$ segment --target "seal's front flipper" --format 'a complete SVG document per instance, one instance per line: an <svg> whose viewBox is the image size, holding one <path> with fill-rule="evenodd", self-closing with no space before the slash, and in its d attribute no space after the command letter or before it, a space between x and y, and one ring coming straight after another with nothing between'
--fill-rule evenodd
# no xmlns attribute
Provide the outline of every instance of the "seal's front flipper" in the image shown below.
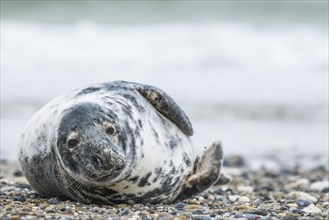
<svg viewBox="0 0 329 220"><path fill-rule="evenodd" d="M137 92L141 95L158 111L165 117L170 120L174 123L188 136L193 136L193 130L192 125L189 119L185 113L171 97L167 93L160 89L156 87L148 85L143 84L124 81L116 81L112 82L103 84L107 89L111 90L114 88L120 88L138 91Z"/></svg>
<svg viewBox="0 0 329 220"><path fill-rule="evenodd" d="M193 130L192 125L184 111L180 108L172 98L162 90L158 88L151 86L139 84L135 84L138 92L152 104L154 108L158 111L164 116L169 119L173 122L188 136L192 136L193 134Z"/></svg>
<svg viewBox="0 0 329 220"><path fill-rule="evenodd" d="M223 160L223 154L222 147L220 142L215 142L209 148L204 151L202 158L195 161L195 168L193 174L188 177L183 184L182 189L176 200L182 200L198 194L206 190L218 181L219 178Z"/></svg>

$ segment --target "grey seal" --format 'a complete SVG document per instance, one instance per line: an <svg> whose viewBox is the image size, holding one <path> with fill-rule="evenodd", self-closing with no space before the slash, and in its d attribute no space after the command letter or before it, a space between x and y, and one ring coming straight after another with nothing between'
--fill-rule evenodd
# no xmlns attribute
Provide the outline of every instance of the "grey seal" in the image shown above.
<svg viewBox="0 0 329 220"><path fill-rule="evenodd" d="M115 81L82 88L56 98L40 109L29 121L21 137L19 159L24 175L37 193L49 197L63 197L88 203L109 204L125 203L129 204L140 203L169 203L196 195L206 190L219 180L223 158L223 152L220 142L215 142L205 150L201 158L195 156L192 143L190 138L193 134L192 125L184 112L168 94L156 87L137 83L122 81Z"/></svg>

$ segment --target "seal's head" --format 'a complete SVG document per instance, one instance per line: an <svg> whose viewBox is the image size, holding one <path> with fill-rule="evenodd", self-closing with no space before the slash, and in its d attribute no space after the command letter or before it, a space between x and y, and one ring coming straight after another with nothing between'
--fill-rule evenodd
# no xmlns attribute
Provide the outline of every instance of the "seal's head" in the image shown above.
<svg viewBox="0 0 329 220"><path fill-rule="evenodd" d="M119 180L125 165L125 146L122 145L120 134L120 128L116 121L116 116L107 112L96 103L84 102L72 106L64 111L58 127L58 136L56 145L56 149L59 159L67 173L77 181L82 182L91 182L102 185L110 182L114 182Z"/></svg>

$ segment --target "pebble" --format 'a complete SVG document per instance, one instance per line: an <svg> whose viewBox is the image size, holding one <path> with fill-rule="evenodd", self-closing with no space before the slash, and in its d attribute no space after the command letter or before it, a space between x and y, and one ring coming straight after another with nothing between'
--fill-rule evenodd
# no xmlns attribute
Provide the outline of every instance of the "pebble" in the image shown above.
<svg viewBox="0 0 329 220"><path fill-rule="evenodd" d="M244 196L234 195L230 195L229 197L228 195L228 200L233 203L235 202L244 203L250 202L250 199L248 197Z"/></svg>
<svg viewBox="0 0 329 220"><path fill-rule="evenodd" d="M192 211L192 214L196 214L199 215L203 214L203 211L201 210L196 210Z"/></svg>
<svg viewBox="0 0 329 220"><path fill-rule="evenodd" d="M197 198L199 199L198 200L201 202L202 202L206 199L205 198L201 196Z"/></svg>
<svg viewBox="0 0 329 220"><path fill-rule="evenodd" d="M298 217L292 216L286 216L282 218L280 219L282 220L298 220Z"/></svg>
<svg viewBox="0 0 329 220"><path fill-rule="evenodd" d="M105 211L101 208L99 207L93 207L92 206L91 211L96 212L98 212L101 213Z"/></svg>
<svg viewBox="0 0 329 220"><path fill-rule="evenodd" d="M329 201L327 200L328 201L322 202L323 207L328 208L329 208Z"/></svg>
<svg viewBox="0 0 329 220"><path fill-rule="evenodd" d="M250 202L250 199L248 197L244 196L240 196L237 201L241 203L246 203Z"/></svg>
<svg viewBox="0 0 329 220"><path fill-rule="evenodd" d="M11 185L7 186L4 186L0 188L0 193L4 193L15 190L17 188L14 186L9 186Z"/></svg>
<svg viewBox="0 0 329 220"><path fill-rule="evenodd" d="M57 198L59 197L54 197L56 198L50 198L47 202L50 204L59 204L61 201Z"/></svg>
<svg viewBox="0 0 329 220"><path fill-rule="evenodd" d="M225 157L223 164L225 165L223 166L232 167L241 167L246 165L246 163L243 157L239 156L231 156L226 158Z"/></svg>
<svg viewBox="0 0 329 220"><path fill-rule="evenodd" d="M329 181L318 181L316 182L315 182L310 185L310 189L311 191L322 192L324 189L329 188Z"/></svg>
<svg viewBox="0 0 329 220"><path fill-rule="evenodd" d="M253 202L256 207L257 207L262 204L262 200L258 199L257 199Z"/></svg>
<svg viewBox="0 0 329 220"><path fill-rule="evenodd" d="M175 217L173 215L165 212L162 212L158 213L158 219L165 219L163 220L168 219L172 219ZM150 220L152 219L154 218L150 218Z"/></svg>
<svg viewBox="0 0 329 220"><path fill-rule="evenodd" d="M270 212L268 209L264 208L259 208L255 210L251 213L255 214L265 216Z"/></svg>
<svg viewBox="0 0 329 220"><path fill-rule="evenodd" d="M27 200L25 196L23 195L17 195L19 196L14 196L14 201L25 202Z"/></svg>
<svg viewBox="0 0 329 220"><path fill-rule="evenodd" d="M16 186L16 187L21 188L32 189L32 186L29 184L22 183L18 183Z"/></svg>
<svg viewBox="0 0 329 220"><path fill-rule="evenodd" d="M249 220L255 220L257 217L258 216L254 214L244 213L245 214L240 214L233 216L236 218L241 218Z"/></svg>
<svg viewBox="0 0 329 220"><path fill-rule="evenodd" d="M175 208L180 210L181 209L182 209L188 204L180 202L175 204Z"/></svg>
<svg viewBox="0 0 329 220"><path fill-rule="evenodd" d="M239 196L237 195L230 195L229 197L228 195L228 200L233 203L236 202L239 198Z"/></svg>
<svg viewBox="0 0 329 220"><path fill-rule="evenodd" d="M221 195L218 195L215 197L217 201L220 201L224 203L228 203L229 202L226 197Z"/></svg>
<svg viewBox="0 0 329 220"><path fill-rule="evenodd" d="M186 210L195 210L203 208L199 205L186 205L186 207L185 205L183 209Z"/></svg>
<svg viewBox="0 0 329 220"><path fill-rule="evenodd" d="M310 205L304 208L303 211L307 213L313 213L318 214L322 213L321 209L317 207L313 204L310 204Z"/></svg>
<svg viewBox="0 0 329 220"><path fill-rule="evenodd" d="M298 209L293 209L292 212L294 213L301 214L301 215L305 214L305 211Z"/></svg>
<svg viewBox="0 0 329 220"><path fill-rule="evenodd" d="M299 191L294 191L290 193L289 192L288 197L294 198L292 199L297 199L308 200L313 203L317 203L318 199L313 196L307 193Z"/></svg>
<svg viewBox="0 0 329 220"><path fill-rule="evenodd" d="M208 195L207 199L210 200L215 200L215 196L210 194L211 195Z"/></svg>
<svg viewBox="0 0 329 220"><path fill-rule="evenodd" d="M249 208L249 206L244 205L240 205L236 207L238 210L245 210Z"/></svg>
<svg viewBox="0 0 329 220"><path fill-rule="evenodd" d="M20 170L16 170L13 175L16 177L22 177L23 176L23 172Z"/></svg>
<svg viewBox="0 0 329 220"><path fill-rule="evenodd" d="M240 193L241 192L252 193L254 190L255 189L251 186L238 186L237 189Z"/></svg>
<svg viewBox="0 0 329 220"><path fill-rule="evenodd" d="M233 167L225 167L225 170L228 175L237 176L241 176L243 174L243 170L241 168Z"/></svg>
<svg viewBox="0 0 329 220"><path fill-rule="evenodd" d="M329 193L329 187L325 187L327 188L323 188L321 192L322 193Z"/></svg>
<svg viewBox="0 0 329 220"><path fill-rule="evenodd" d="M92 219L144 219L148 220L157 219L161 220L168 219L186 220L191 219L197 220L223 219L276 220L280 219L293 220L329 219L329 193L321 193L329 189L325 188L314 190L315 183L324 181L323 177L327 175L328 170L323 168L312 171L305 170L301 167L297 169L284 166L276 170L285 170L285 174L263 168L259 170L251 170L250 167L229 167L234 170L232 182L226 186L216 186L211 188L206 192L191 198L171 204L138 204L130 205L126 204L108 205L85 204L69 200L61 200L61 198L44 198L34 192L30 185L22 181L23 177L8 178L6 174L0 181L0 219L67 219L79 219L83 220ZM16 168L8 172L12 177ZM286 187L288 184L295 184L292 188ZM310 180L313 182L312 191ZM24 197L26 202L18 202L18 200L24 201ZM243 172L244 176L238 175Z"/></svg>
<svg viewBox="0 0 329 220"><path fill-rule="evenodd" d="M299 179L293 182L286 185L285 188L288 189L303 189L307 188L310 184L310 183L309 179L305 178L300 178L302 179Z"/></svg>
<svg viewBox="0 0 329 220"><path fill-rule="evenodd" d="M310 201L301 199L298 199L296 203L297 203L298 207L303 208L308 206L312 203Z"/></svg>

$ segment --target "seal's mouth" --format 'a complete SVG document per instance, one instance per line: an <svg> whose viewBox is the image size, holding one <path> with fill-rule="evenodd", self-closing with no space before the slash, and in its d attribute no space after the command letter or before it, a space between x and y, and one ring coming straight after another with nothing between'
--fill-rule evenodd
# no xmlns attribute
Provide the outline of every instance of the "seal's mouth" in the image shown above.
<svg viewBox="0 0 329 220"><path fill-rule="evenodd" d="M122 171L125 167L124 161L120 159L116 160L114 160L112 161L109 169L98 169L94 167L95 173L94 173L95 175L93 179L98 182L101 183L109 183L109 182L113 183L121 173ZM114 159L113 157L112 159Z"/></svg>
<svg viewBox="0 0 329 220"><path fill-rule="evenodd" d="M104 183L113 182L113 181L120 173L120 171L111 171L113 172L99 175L95 178L94 178L97 182L102 183Z"/></svg>
<svg viewBox="0 0 329 220"><path fill-rule="evenodd" d="M108 175L103 175L99 177L98 176L95 180L99 182L107 182L112 180L115 176L112 174L106 174Z"/></svg>

